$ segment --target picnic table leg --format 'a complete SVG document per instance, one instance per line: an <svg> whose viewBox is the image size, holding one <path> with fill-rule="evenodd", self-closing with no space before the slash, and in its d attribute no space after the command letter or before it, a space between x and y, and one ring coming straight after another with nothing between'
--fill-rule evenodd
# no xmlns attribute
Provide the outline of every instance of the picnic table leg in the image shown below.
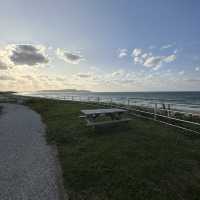
<svg viewBox="0 0 200 200"><path fill-rule="evenodd" d="M95 114L91 115L88 117L90 121L95 121L95 119L100 115L98 114Z"/></svg>
<svg viewBox="0 0 200 200"><path fill-rule="evenodd" d="M118 114L117 119L122 119L122 114L124 113L121 112L119 113Z"/></svg>
<svg viewBox="0 0 200 200"><path fill-rule="evenodd" d="M118 113L112 113L111 116L112 120L116 120L114 119L119 120L122 118L122 114L124 114L120 112Z"/></svg>
<svg viewBox="0 0 200 200"><path fill-rule="evenodd" d="M113 113L108 113L107 116L108 116L113 120L115 120L117 118L115 114Z"/></svg>

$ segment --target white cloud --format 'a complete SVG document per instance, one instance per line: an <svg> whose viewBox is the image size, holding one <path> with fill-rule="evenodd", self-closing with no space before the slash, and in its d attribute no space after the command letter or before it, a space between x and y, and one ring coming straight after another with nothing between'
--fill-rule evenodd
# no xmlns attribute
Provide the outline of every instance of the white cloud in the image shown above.
<svg viewBox="0 0 200 200"><path fill-rule="evenodd" d="M5 48L0 49L0 67L2 70L6 70L7 69L12 68L13 63L10 61L10 55L11 53L9 49L7 48L8 46Z"/></svg>
<svg viewBox="0 0 200 200"><path fill-rule="evenodd" d="M181 50L177 49L176 49L172 52L175 54L176 54Z"/></svg>
<svg viewBox="0 0 200 200"><path fill-rule="evenodd" d="M143 60L139 57L140 58L136 57L140 62L142 64L146 67L150 68L154 68L154 70L155 70L159 69L162 65L164 63L170 63L176 60L176 56L172 54L173 55L165 56L147 56L146 58L146 55L144 60Z"/></svg>
<svg viewBox="0 0 200 200"><path fill-rule="evenodd" d="M95 66L91 66L90 69L91 71L100 72L101 70L101 69Z"/></svg>
<svg viewBox="0 0 200 200"><path fill-rule="evenodd" d="M140 64L144 66L149 68L153 68L155 70L159 69L162 65L164 63L170 63L176 60L176 55L174 54L167 56L153 56L151 52L149 53L141 53L143 52L142 49L134 49L133 54L132 52L132 56L134 59L134 63L136 64Z"/></svg>
<svg viewBox="0 0 200 200"><path fill-rule="evenodd" d="M151 45L150 44L149 49L155 49L157 47L155 45Z"/></svg>
<svg viewBox="0 0 200 200"><path fill-rule="evenodd" d="M180 76L181 75L184 75L185 73L185 71L183 70L178 72Z"/></svg>
<svg viewBox="0 0 200 200"><path fill-rule="evenodd" d="M16 79L14 77L7 75L0 75L0 81L14 81Z"/></svg>
<svg viewBox="0 0 200 200"><path fill-rule="evenodd" d="M200 69L199 67L195 67L195 71L199 71Z"/></svg>
<svg viewBox="0 0 200 200"><path fill-rule="evenodd" d="M88 73L78 73L77 76L81 78L88 78L92 77L92 74Z"/></svg>
<svg viewBox="0 0 200 200"><path fill-rule="evenodd" d="M164 45L160 48L162 49L166 49L170 48L174 46L174 44L168 44Z"/></svg>
<svg viewBox="0 0 200 200"><path fill-rule="evenodd" d="M136 48L135 48L132 53L132 57L136 57L141 55L142 53L142 49Z"/></svg>
<svg viewBox="0 0 200 200"><path fill-rule="evenodd" d="M33 90L54 89L73 88L106 91L133 91L153 89L165 89L167 88L172 89L178 87L175 83L179 81L183 81L187 76L184 71L175 73L171 73L167 68L166 71L160 70L161 71L146 70L142 69L134 72L127 69L123 68L108 72L110 68L100 67L101 68L93 67L88 68L88 72L84 71L79 73L71 71L61 76L60 75L52 74L53 72L36 67L28 67L24 65L30 65L28 66L44 64L40 59L29 59L25 62L22 55L27 55L30 50L32 52L33 48L28 48L27 52L20 54L20 57L10 59L12 56L14 50L17 57L20 50L16 50L16 46L7 46L7 48L2 51L0 49L0 69L9 69L0 71L0 79L1 89L6 90ZM160 68L163 64L172 62L177 59L175 54L169 55L154 55L150 52L146 52L142 49L134 49L132 56L135 63L142 65L142 66L156 70ZM65 62L76 64L85 58L78 52L68 53L68 51L64 50L67 54L62 54L62 59L69 59ZM53 54L55 57L55 52L53 48L48 51L49 58ZM191 79L190 84L197 85L198 79ZM15 67L14 61L18 65L22 65L24 66ZM26 47L19 48L24 51ZM126 54L126 50L121 52ZM73 54L72 58L68 54ZM197 72L199 69L194 68ZM180 88L182 87L180 83ZM44 52L44 50L40 52Z"/></svg>
<svg viewBox="0 0 200 200"><path fill-rule="evenodd" d="M144 53L141 57L144 59L146 59L148 57L148 53Z"/></svg>
<svg viewBox="0 0 200 200"><path fill-rule="evenodd" d="M0 70L6 70L10 67L8 65L0 60Z"/></svg>
<svg viewBox="0 0 200 200"><path fill-rule="evenodd" d="M134 57L134 63L137 64L143 64L144 60L142 57Z"/></svg>
<svg viewBox="0 0 200 200"><path fill-rule="evenodd" d="M124 75L124 70L120 69L111 73L111 77L118 77Z"/></svg>
<svg viewBox="0 0 200 200"><path fill-rule="evenodd" d="M58 48L57 47L56 53L58 57L68 63L73 64L78 64L81 62L79 61L85 60L83 56L79 54L81 53L79 51L75 52L70 52L64 49Z"/></svg>
<svg viewBox="0 0 200 200"><path fill-rule="evenodd" d="M163 61L167 63L168 63L172 62L176 60L176 55L172 54L173 55L166 56Z"/></svg>
<svg viewBox="0 0 200 200"><path fill-rule="evenodd" d="M159 56L155 57L151 56L153 57L149 57L144 61L143 65L146 67L157 67L161 66L163 59L164 58Z"/></svg>
<svg viewBox="0 0 200 200"><path fill-rule="evenodd" d="M126 49L118 49L118 58L122 58L127 56L128 52L128 50Z"/></svg>

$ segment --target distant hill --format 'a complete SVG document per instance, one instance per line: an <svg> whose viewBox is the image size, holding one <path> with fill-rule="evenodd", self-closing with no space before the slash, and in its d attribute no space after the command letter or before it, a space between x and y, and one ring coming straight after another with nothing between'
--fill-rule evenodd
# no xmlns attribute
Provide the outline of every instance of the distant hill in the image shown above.
<svg viewBox="0 0 200 200"><path fill-rule="evenodd" d="M88 93L92 91L87 90L83 90L69 89L63 89L61 90L41 90L38 92L74 92L81 93L79 92L84 93Z"/></svg>
<svg viewBox="0 0 200 200"><path fill-rule="evenodd" d="M0 94L13 94L17 92L11 91L0 91Z"/></svg>

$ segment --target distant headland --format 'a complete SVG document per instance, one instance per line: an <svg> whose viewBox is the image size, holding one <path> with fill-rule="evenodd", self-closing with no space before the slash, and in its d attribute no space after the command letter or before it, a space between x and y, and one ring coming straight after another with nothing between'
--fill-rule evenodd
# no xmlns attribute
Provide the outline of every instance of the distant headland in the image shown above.
<svg viewBox="0 0 200 200"><path fill-rule="evenodd" d="M41 90L38 92L71 92L84 93L89 93L93 91L85 90L69 89L62 89L60 90Z"/></svg>

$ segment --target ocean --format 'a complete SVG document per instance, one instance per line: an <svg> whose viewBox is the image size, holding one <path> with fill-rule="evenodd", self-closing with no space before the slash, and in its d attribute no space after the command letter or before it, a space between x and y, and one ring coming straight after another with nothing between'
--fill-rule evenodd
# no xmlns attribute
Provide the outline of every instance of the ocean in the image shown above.
<svg viewBox="0 0 200 200"><path fill-rule="evenodd" d="M173 106L174 109L182 110L186 110L192 112L200 112L200 92L59 92L55 91L51 92L50 91L46 92L47 91L43 92L36 92L22 93L20 94L31 96L59 99L72 99L76 101L90 101L111 102L118 103L128 105L126 104L133 105L138 105L152 107L156 103L160 106L164 104Z"/></svg>

